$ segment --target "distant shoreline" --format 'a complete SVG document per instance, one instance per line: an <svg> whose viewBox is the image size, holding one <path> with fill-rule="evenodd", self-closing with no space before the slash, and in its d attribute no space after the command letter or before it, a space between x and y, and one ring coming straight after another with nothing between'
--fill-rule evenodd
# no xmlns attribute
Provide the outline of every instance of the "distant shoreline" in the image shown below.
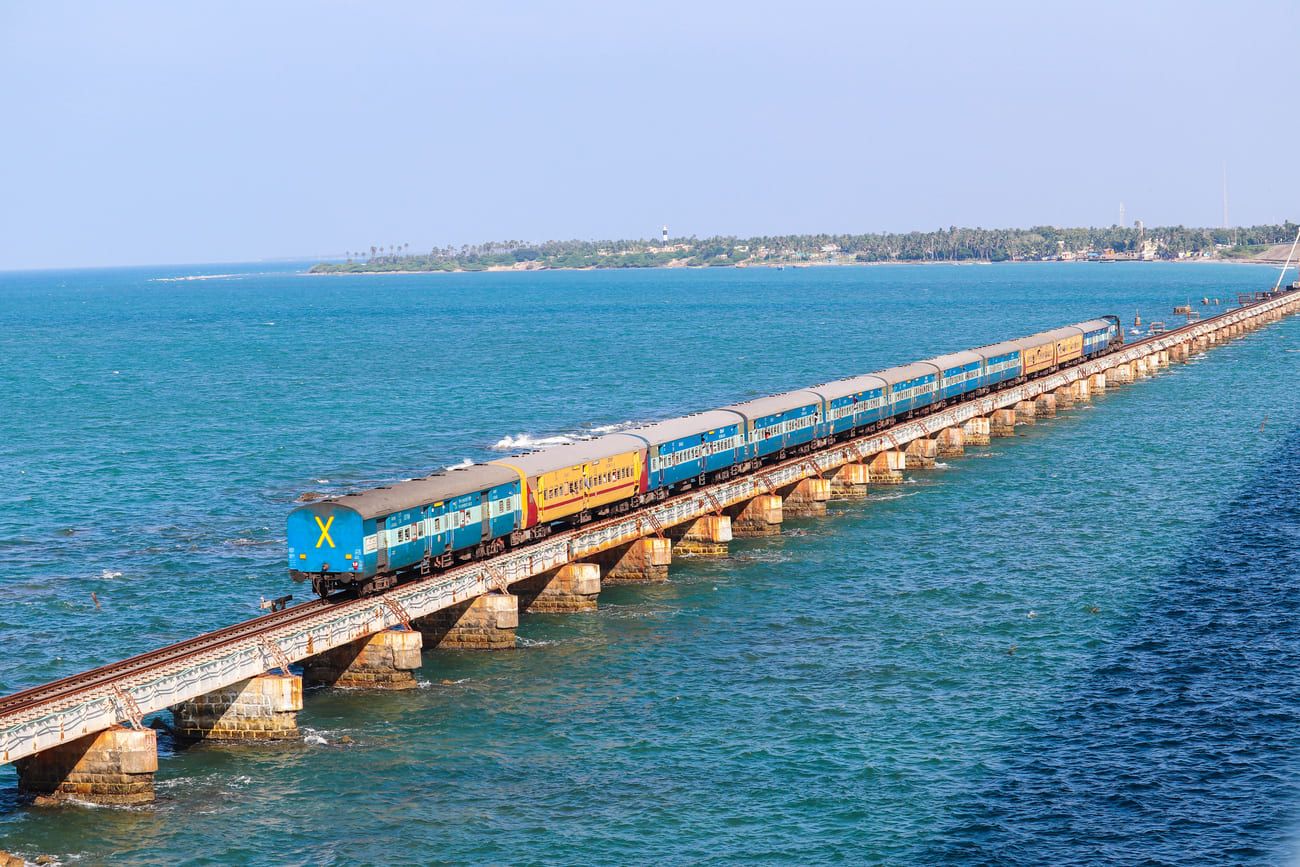
<svg viewBox="0 0 1300 867"><path fill-rule="evenodd" d="M856 267L885 267L946 266L969 267L999 265L1055 264L1064 265L1163 264L1192 265L1221 264L1265 266L1278 269L1284 262L1239 258L1187 258L1183 259L1143 260L1130 259L1118 260L1024 260L995 262L991 260L925 261L831 262L701 266L661 265L634 267L605 267L599 266L577 267L537 267L523 268L498 266L476 269L429 269L419 270L365 269L317 271L310 270L302 272L303 276L330 277L392 275L396 276L495 273L586 272L614 272L680 270L699 272L714 270L802 270Z"/></svg>

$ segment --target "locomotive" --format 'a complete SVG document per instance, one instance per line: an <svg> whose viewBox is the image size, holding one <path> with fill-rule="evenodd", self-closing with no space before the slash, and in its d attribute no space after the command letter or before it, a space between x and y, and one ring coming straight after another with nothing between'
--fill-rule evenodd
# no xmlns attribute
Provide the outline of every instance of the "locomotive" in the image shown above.
<svg viewBox="0 0 1300 867"><path fill-rule="evenodd" d="M870 434L925 410L1019 384L1031 377L1110 352L1123 344L1123 330L1116 316L1107 316L1021 338L664 421L629 430L433 474L426 477L306 504L291 511L287 523L289 569L294 580L309 580L320 597L345 588L364 595L386 589L409 577L429 574L460 562L486 557L589 521L621 513L690 488L749 472L764 464L823 448L838 440Z"/></svg>

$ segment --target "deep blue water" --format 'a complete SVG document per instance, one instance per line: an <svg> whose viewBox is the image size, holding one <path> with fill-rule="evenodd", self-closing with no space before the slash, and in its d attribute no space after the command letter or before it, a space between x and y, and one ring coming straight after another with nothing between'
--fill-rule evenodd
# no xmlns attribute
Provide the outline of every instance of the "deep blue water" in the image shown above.
<svg viewBox="0 0 1300 867"><path fill-rule="evenodd" d="M311 692L301 718L308 742L275 747L164 749L157 806L141 810L34 810L17 806L12 768L0 769L0 848L96 863L667 863L1290 864L1300 815L1300 503L1300 323L1287 321L1069 413L815 520L789 520L782 538L737 542L727 563L678 562L667 586L607 590L595 615L525 618L519 651L497 654L429 653L415 694ZM1110 313L1160 319L1177 304L1271 286L1274 272L1254 267L1132 263L342 277L316 278L259 265L0 274L0 559L0 693L18 689L253 615L259 598L296 590L283 573L283 518L301 490L335 491L501 454L500 447L674 415Z"/></svg>

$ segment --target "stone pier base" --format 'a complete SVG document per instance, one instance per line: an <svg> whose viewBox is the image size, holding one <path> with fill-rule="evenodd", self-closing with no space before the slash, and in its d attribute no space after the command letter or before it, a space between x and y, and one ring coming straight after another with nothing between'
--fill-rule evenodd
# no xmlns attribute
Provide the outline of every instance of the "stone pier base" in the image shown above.
<svg viewBox="0 0 1300 867"><path fill-rule="evenodd" d="M990 414L988 418L990 425L990 437L1010 437L1015 435L1014 429L1020 415L1018 403L1016 408L999 409Z"/></svg>
<svg viewBox="0 0 1300 867"><path fill-rule="evenodd" d="M1075 401L1075 390L1074 386L1078 383L1071 383L1070 385L1064 386L1054 390L1052 394L1055 400L1055 408L1059 410L1064 410L1072 408Z"/></svg>
<svg viewBox="0 0 1300 867"><path fill-rule="evenodd" d="M156 732L151 729L138 730L117 726L96 734L87 735L46 751L16 761L19 795L32 798L38 806L77 801L100 805L129 806L151 803L155 798L154 777L158 767Z"/></svg>
<svg viewBox="0 0 1300 867"><path fill-rule="evenodd" d="M903 451L889 450L873 455L868 465L869 469L869 480L871 484L903 484L903 471L907 465L907 456Z"/></svg>
<svg viewBox="0 0 1300 867"><path fill-rule="evenodd" d="M413 623L423 636L425 646L431 648L463 650L507 650L516 648L516 630L519 624L518 607L519 597L508 593L488 593L417 619Z"/></svg>
<svg viewBox="0 0 1300 867"><path fill-rule="evenodd" d="M840 467L831 480L831 497L837 499L865 499L868 495L868 484L870 480L870 469L868 465L863 463L849 463Z"/></svg>
<svg viewBox="0 0 1300 867"><path fill-rule="evenodd" d="M402 630L386 630L310 657L304 661L304 676L308 685L323 685L341 688L398 690L411 689L417 686L414 672L421 666L422 637L420 631Z"/></svg>
<svg viewBox="0 0 1300 867"><path fill-rule="evenodd" d="M737 538L766 536L779 534L784 517L783 504L780 496L764 494L737 506L733 506L731 510L733 536Z"/></svg>
<svg viewBox="0 0 1300 867"><path fill-rule="evenodd" d="M644 537L592 555L590 559L600 565L603 583L607 584L630 583L650 583L667 581L671 562L672 545L670 538Z"/></svg>
<svg viewBox="0 0 1300 867"><path fill-rule="evenodd" d="M1089 401L1091 396L1091 392L1088 381L1085 377L1071 384L1070 388L1072 397L1075 403L1085 403Z"/></svg>
<svg viewBox="0 0 1300 867"><path fill-rule="evenodd" d="M1135 378L1134 369L1132 363L1122 363L1106 371L1106 380L1108 385L1120 385L1133 383Z"/></svg>
<svg viewBox="0 0 1300 867"><path fill-rule="evenodd" d="M186 740L244 741L249 740L294 740L298 738L297 713L303 708L302 679L295 675L266 674L241 681L172 707L176 737Z"/></svg>
<svg viewBox="0 0 1300 867"><path fill-rule="evenodd" d="M1107 385L1107 374L1104 372L1088 376L1087 384L1090 394L1100 394L1105 392Z"/></svg>
<svg viewBox="0 0 1300 867"><path fill-rule="evenodd" d="M717 558L726 558L729 554L729 542L733 539L731 519L728 515L709 515L670 528L668 534L672 542L672 553L676 555Z"/></svg>
<svg viewBox="0 0 1300 867"><path fill-rule="evenodd" d="M937 436L937 457L956 457L964 454L966 441L964 428L955 426L941 430Z"/></svg>
<svg viewBox="0 0 1300 867"><path fill-rule="evenodd" d="M991 423L989 418L978 416L965 422L963 427L966 445L989 445L991 441Z"/></svg>
<svg viewBox="0 0 1300 867"><path fill-rule="evenodd" d="M601 586L600 568L597 563L573 562L554 570L548 571L512 585L510 591L518 600L518 609L530 613L572 613L596 610Z"/></svg>
<svg viewBox="0 0 1300 867"><path fill-rule="evenodd" d="M1036 401L1020 401L1015 406L1015 420L1017 424L1034 424L1036 420L1037 410Z"/></svg>
<svg viewBox="0 0 1300 867"><path fill-rule="evenodd" d="M805 478L787 492L782 491L782 504L783 516L796 517L814 517L826 515L827 503L831 494L831 480L820 478Z"/></svg>
<svg viewBox="0 0 1300 867"><path fill-rule="evenodd" d="M934 467L938 456L938 443L934 438L922 437L908 442L906 448L905 468L910 469L928 469Z"/></svg>
<svg viewBox="0 0 1300 867"><path fill-rule="evenodd" d="M1034 401L1037 418L1048 418L1056 416L1057 411L1057 403L1056 396L1051 393L1045 393L1037 396Z"/></svg>
<svg viewBox="0 0 1300 867"><path fill-rule="evenodd" d="M1147 356L1136 358L1133 363L1134 372L1135 378L1146 378L1150 376L1151 372L1148 363Z"/></svg>

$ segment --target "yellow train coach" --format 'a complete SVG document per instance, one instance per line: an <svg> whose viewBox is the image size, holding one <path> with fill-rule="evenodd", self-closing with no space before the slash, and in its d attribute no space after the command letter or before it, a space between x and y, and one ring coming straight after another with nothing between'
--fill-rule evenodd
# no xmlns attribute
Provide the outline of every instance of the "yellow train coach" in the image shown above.
<svg viewBox="0 0 1300 867"><path fill-rule="evenodd" d="M1022 368L1021 375L1025 376L1063 365L1082 358L1083 348L1083 333L1079 328L1071 326L1047 331L1019 341L1022 355Z"/></svg>
<svg viewBox="0 0 1300 867"><path fill-rule="evenodd" d="M648 479L646 472L646 443L639 438L621 434L612 434L592 440L560 446L490 462L494 465L514 470L520 475L524 508L522 524L524 528L545 524L627 499L646 490Z"/></svg>

